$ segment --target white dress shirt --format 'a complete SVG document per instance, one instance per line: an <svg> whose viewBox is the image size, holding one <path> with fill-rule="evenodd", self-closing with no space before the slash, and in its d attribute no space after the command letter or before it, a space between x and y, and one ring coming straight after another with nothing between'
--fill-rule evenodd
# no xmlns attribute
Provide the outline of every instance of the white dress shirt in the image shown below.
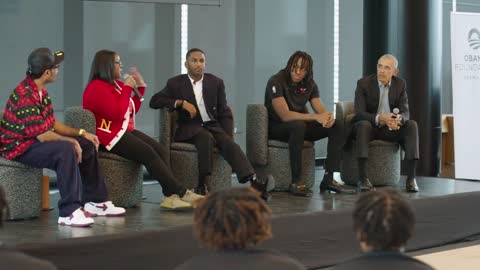
<svg viewBox="0 0 480 270"><path fill-rule="evenodd" d="M208 115L205 105L203 97L203 75L200 80L196 82L188 75L191 82L199 112L203 122L207 122L211 120Z"/></svg>

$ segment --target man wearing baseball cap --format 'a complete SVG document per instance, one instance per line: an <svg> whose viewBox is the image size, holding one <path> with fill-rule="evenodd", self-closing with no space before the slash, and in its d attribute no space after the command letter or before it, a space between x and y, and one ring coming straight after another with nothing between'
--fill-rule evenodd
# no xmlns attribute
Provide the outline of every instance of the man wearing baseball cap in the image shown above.
<svg viewBox="0 0 480 270"><path fill-rule="evenodd" d="M55 119L51 100L45 87L46 85L55 81L59 71L59 66L64 58L64 53L59 51L54 53L47 48L38 48L31 52L28 58L28 66L25 79L20 82L13 91L6 105L3 116L0 120L0 156L31 166L41 168L48 168L56 171L57 177L57 183L61 198L58 203L59 213L58 223L62 225L83 227L92 225L95 221L89 216L115 216L124 215L125 209L113 205L107 198L107 192L104 179L99 170L97 150L99 143L97 136L87 132L83 129L78 129L67 126Z"/></svg>

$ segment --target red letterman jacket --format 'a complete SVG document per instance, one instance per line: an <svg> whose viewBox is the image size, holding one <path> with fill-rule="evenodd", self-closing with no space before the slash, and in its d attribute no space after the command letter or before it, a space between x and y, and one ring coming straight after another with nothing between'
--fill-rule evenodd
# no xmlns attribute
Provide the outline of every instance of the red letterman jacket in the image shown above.
<svg viewBox="0 0 480 270"><path fill-rule="evenodd" d="M129 86L118 80L116 82L120 88L99 79L95 79L88 84L83 95L83 108L92 111L96 119L96 133L100 142L107 150L111 150L124 134L127 129L130 116L135 121L135 116L142 104L139 98L135 95L131 97L133 89ZM129 102L133 103L133 116L128 113ZM145 87L138 87L139 92L143 95L146 89Z"/></svg>

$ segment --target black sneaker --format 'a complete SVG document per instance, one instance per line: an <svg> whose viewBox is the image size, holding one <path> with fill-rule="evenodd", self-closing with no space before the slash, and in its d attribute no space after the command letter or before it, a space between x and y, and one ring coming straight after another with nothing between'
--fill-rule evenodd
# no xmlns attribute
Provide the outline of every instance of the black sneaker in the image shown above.
<svg viewBox="0 0 480 270"><path fill-rule="evenodd" d="M198 185L195 189L194 187L194 191L196 194L204 196L208 194L209 192L206 184L202 185Z"/></svg>
<svg viewBox="0 0 480 270"><path fill-rule="evenodd" d="M270 178L268 177L263 181L259 179L254 176L250 181L252 189L253 188L262 194L260 194L261 198L268 202L271 198L271 194L268 191L269 182Z"/></svg>
<svg viewBox="0 0 480 270"><path fill-rule="evenodd" d="M289 188L289 192L294 195L299 196L307 197L311 197L313 194L312 190L309 188L304 184L300 184L292 183Z"/></svg>
<svg viewBox="0 0 480 270"><path fill-rule="evenodd" d="M323 179L320 185L320 192L324 192L326 191L338 193L353 194L357 193L356 192L355 190L347 187L339 183L333 179L333 176L330 172L329 174L325 174Z"/></svg>
<svg viewBox="0 0 480 270"><path fill-rule="evenodd" d="M357 190L361 192L366 191L375 190L374 186L371 183L368 178L364 178L366 179L360 179L357 185Z"/></svg>

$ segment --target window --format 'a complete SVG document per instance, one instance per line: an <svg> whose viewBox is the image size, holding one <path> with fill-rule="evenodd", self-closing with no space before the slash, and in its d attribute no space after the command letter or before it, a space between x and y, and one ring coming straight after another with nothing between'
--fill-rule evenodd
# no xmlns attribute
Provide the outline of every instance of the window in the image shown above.
<svg viewBox="0 0 480 270"><path fill-rule="evenodd" d="M181 69L181 73L186 75L187 71L184 64L185 60L186 62L185 56L188 50L188 5L182 3L181 8L181 64L180 62Z"/></svg>

